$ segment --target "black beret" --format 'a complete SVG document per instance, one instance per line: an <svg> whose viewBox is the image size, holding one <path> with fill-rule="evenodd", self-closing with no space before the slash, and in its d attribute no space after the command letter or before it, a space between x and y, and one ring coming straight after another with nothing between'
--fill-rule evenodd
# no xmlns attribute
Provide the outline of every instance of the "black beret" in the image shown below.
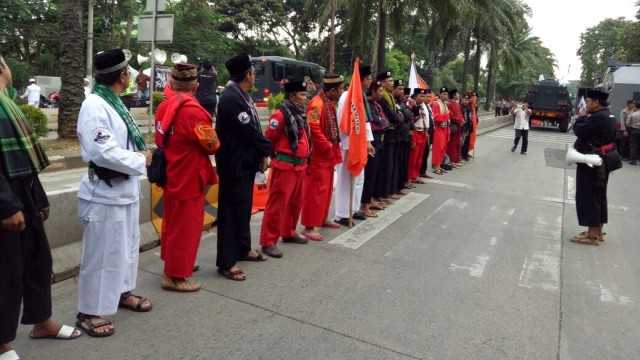
<svg viewBox="0 0 640 360"><path fill-rule="evenodd" d="M410 95L411 93L411 88L407 87L406 86L403 90L404 95Z"/></svg>
<svg viewBox="0 0 640 360"><path fill-rule="evenodd" d="M609 96L609 94L605 92L595 89L588 89L586 92L586 97L589 98L600 101L601 102L606 102Z"/></svg>
<svg viewBox="0 0 640 360"><path fill-rule="evenodd" d="M95 71L97 75L102 75L112 73L120 70L124 68L129 64L122 49L115 49L99 52L94 58L94 65Z"/></svg>
<svg viewBox="0 0 640 360"><path fill-rule="evenodd" d="M369 65L359 65L359 73L362 81L363 79L364 81L364 77L371 75L371 66Z"/></svg>
<svg viewBox="0 0 640 360"><path fill-rule="evenodd" d="M400 86L404 86L404 84L403 80L399 79L398 80L394 80L394 88Z"/></svg>
<svg viewBox="0 0 640 360"><path fill-rule="evenodd" d="M449 91L450 90L446 87L441 87L439 92L440 94L444 93L448 93Z"/></svg>
<svg viewBox="0 0 640 360"><path fill-rule="evenodd" d="M415 88L414 90L413 88L413 95L424 94L426 94L430 92L430 89Z"/></svg>
<svg viewBox="0 0 640 360"><path fill-rule="evenodd" d="M237 75L241 74L246 71L250 70L252 66L250 59L250 56L246 53L242 53L231 58L226 61L225 65L231 75Z"/></svg>
<svg viewBox="0 0 640 360"><path fill-rule="evenodd" d="M386 70L377 75L376 78L378 80L385 80L392 77L392 75L390 71L386 71Z"/></svg>
<svg viewBox="0 0 640 360"><path fill-rule="evenodd" d="M290 94L288 93L302 92L307 90L307 84L303 81L292 81L284 84L284 89L285 93Z"/></svg>
<svg viewBox="0 0 640 360"><path fill-rule="evenodd" d="M452 89L448 91L449 95L449 97L454 97L458 92L459 91L455 88Z"/></svg>

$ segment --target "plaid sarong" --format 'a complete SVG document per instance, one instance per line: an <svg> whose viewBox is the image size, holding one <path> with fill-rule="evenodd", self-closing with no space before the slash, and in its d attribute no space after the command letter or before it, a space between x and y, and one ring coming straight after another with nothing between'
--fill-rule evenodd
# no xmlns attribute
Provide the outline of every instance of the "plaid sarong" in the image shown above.
<svg viewBox="0 0 640 360"><path fill-rule="evenodd" d="M324 91L320 90L318 93L321 97L323 101L325 120L325 125L324 134L329 141L333 143L337 143L340 142L340 139L338 131L338 127L336 109L335 103L327 97Z"/></svg>
<svg viewBox="0 0 640 360"><path fill-rule="evenodd" d="M1 91L0 94L0 151L2 158L2 166L5 176L12 179L36 174L50 164L50 163L44 151L38 141L37 135L32 131L31 127L26 118L17 105Z"/></svg>

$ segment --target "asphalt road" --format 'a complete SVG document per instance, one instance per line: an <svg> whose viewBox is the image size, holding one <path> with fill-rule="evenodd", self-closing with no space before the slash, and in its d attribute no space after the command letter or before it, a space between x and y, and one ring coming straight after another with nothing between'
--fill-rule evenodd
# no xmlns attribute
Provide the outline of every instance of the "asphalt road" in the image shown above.
<svg viewBox="0 0 640 360"><path fill-rule="evenodd" d="M154 304L153 312L140 314L122 310L109 318L116 328L116 334L103 340L83 336L75 341L29 340L27 326L21 326L14 347L24 359L505 359L640 359L640 311L640 271L637 235L640 210L637 183L640 167L626 166L612 175L609 184L609 224L605 243L598 247L573 244L567 240L579 231L574 204L575 168L563 164L567 145L573 137L550 129L531 130L528 156L510 152L513 130L504 128L479 137L474 161L419 187L375 218L362 222L352 229L324 230L325 242L281 245L285 257L261 263L240 263L249 278L243 282L228 281L215 273L215 231L204 234L198 258L201 269L194 278L204 286L199 293L183 294L161 291L162 266L158 248L141 254L137 293L147 296ZM77 310L77 284L72 279L54 286L54 318L72 324ZM257 247L261 213L252 219L254 243Z"/></svg>

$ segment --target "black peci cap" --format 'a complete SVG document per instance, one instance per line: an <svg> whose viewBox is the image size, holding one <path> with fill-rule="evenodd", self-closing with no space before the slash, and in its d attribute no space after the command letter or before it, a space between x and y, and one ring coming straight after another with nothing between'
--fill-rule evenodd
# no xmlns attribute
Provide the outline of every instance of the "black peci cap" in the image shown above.
<svg viewBox="0 0 640 360"><path fill-rule="evenodd" d="M385 80L392 77L392 75L390 71L385 70L377 75L376 78L378 80Z"/></svg>
<svg viewBox="0 0 640 360"><path fill-rule="evenodd" d="M124 68L129 64L122 49L113 49L111 50L103 51L98 53L94 58L94 65L95 71L97 75L103 75L112 73L120 70Z"/></svg>
<svg viewBox="0 0 640 360"><path fill-rule="evenodd" d="M307 84L303 81L290 81L292 82L285 83L284 86L284 92L288 94L298 92L303 92L307 90Z"/></svg>
<svg viewBox="0 0 640 360"><path fill-rule="evenodd" d="M250 69L252 66L250 59L250 56L246 53L242 53L231 58L226 61L225 65L231 75L236 75L241 74L246 71Z"/></svg>

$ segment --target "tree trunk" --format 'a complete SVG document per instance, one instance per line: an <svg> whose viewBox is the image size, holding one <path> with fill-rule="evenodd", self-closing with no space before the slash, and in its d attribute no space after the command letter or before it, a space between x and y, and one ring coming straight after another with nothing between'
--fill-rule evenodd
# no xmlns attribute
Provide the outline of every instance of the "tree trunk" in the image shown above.
<svg viewBox="0 0 640 360"><path fill-rule="evenodd" d="M479 37L476 31L476 42L475 57L474 59L475 63L474 76L473 91L477 93L479 92L479 83L480 73L481 57L482 53L481 52L481 46Z"/></svg>
<svg viewBox="0 0 640 360"><path fill-rule="evenodd" d="M464 54L463 71L461 85L462 83L461 90L462 94L465 94L467 91L467 80L469 64L470 52L471 42L472 28L470 25L468 32L465 43Z"/></svg>
<svg viewBox="0 0 640 360"><path fill-rule="evenodd" d="M336 5L336 0L330 0L331 12L330 27L331 27L330 31L329 60L329 73L334 73L335 57L335 27Z"/></svg>
<svg viewBox="0 0 640 360"><path fill-rule="evenodd" d="M76 130L77 128L77 119L84 96L83 80L84 74L84 45L82 23L82 0L62 0L59 4L60 34L60 38L65 40L66 45L62 48L62 52L60 62L62 70L61 75L60 103L58 119L58 137L64 139L70 139L77 138Z"/></svg>
<svg viewBox="0 0 640 360"><path fill-rule="evenodd" d="M127 21L126 30L123 42L122 48L125 49L130 49L130 45L131 35L133 28L134 24L133 23L133 15L134 14L130 13L127 16Z"/></svg>
<svg viewBox="0 0 640 360"><path fill-rule="evenodd" d="M386 38L386 20L387 16L386 11L384 7L384 0L378 0L378 12L375 53L374 52L372 68L375 74L384 70L385 70L386 52L385 48Z"/></svg>
<svg viewBox="0 0 640 360"><path fill-rule="evenodd" d="M490 111L490 106L491 100L495 98L495 81L494 79L495 75L496 59L496 54L495 45L492 44L490 48L489 55L488 66L487 64L488 72L486 90L486 94L485 111Z"/></svg>
<svg viewBox="0 0 640 360"><path fill-rule="evenodd" d="M430 86L434 85L433 83L434 73L433 71L436 63L436 59L437 35L437 23L435 18L431 24L431 26L427 36L427 52L428 58L426 80L427 84L431 84Z"/></svg>

